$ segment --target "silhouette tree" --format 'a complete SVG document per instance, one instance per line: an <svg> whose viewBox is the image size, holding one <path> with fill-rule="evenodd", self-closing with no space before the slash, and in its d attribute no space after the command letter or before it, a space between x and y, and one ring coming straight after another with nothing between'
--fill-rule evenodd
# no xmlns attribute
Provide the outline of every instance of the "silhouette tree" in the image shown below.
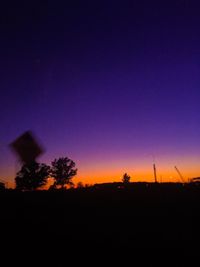
<svg viewBox="0 0 200 267"><path fill-rule="evenodd" d="M5 183L4 183L0 181L0 191L5 191L6 187L5 189Z"/></svg>
<svg viewBox="0 0 200 267"><path fill-rule="evenodd" d="M78 182L77 184L77 188L83 188L84 186L82 182Z"/></svg>
<svg viewBox="0 0 200 267"><path fill-rule="evenodd" d="M70 159L66 157L62 157L58 159L56 159L52 162L51 175L55 180L54 185L54 187L60 186L63 190L68 184L71 187L73 187L74 183L73 185L72 179L77 173L77 169L75 169L75 162Z"/></svg>
<svg viewBox="0 0 200 267"><path fill-rule="evenodd" d="M47 183L47 179L49 175L50 169L50 167L42 163L32 162L28 164L24 164L21 169L17 174L16 179L15 177L16 189L21 190L35 190L40 187L46 184Z"/></svg>
<svg viewBox="0 0 200 267"><path fill-rule="evenodd" d="M122 182L125 184L129 183L131 178L127 173L125 173L122 178Z"/></svg>

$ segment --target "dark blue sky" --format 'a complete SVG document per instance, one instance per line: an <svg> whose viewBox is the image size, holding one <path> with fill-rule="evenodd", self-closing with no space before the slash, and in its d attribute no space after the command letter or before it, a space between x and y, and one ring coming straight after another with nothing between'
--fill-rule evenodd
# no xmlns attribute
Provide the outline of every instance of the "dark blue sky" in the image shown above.
<svg viewBox="0 0 200 267"><path fill-rule="evenodd" d="M154 154L164 179L174 176L173 164L178 163L187 176L198 175L200 127L199 102L200 98L200 21L198 1L149 1L86 1L62 3L51 1L42 4L38 1L32 1L4 4L1 9L0 40L0 86L1 90L0 101L0 119L1 123L0 140L0 178L14 179L14 157L7 145L23 132L29 129L33 130L46 148L46 154L40 159L49 162L59 156L69 156L77 162L79 170L79 180L93 182L119 178L123 171L129 171L135 179L151 178L152 174L151 166L152 158L147 156Z"/></svg>

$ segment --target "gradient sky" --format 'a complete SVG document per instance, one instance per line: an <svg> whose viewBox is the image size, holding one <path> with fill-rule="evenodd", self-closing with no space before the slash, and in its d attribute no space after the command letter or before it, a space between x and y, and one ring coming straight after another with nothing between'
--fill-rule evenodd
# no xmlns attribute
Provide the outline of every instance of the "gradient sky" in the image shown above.
<svg viewBox="0 0 200 267"><path fill-rule="evenodd" d="M199 110L200 92L200 21L198 1L187 0L183 1L144 1L72 1L65 5L59 1L48 1L40 5L41 1L11 2L1 7L0 14L0 120L1 124L0 139L0 178L13 182L15 173L19 168L15 157L7 145L25 131L32 130L46 149L46 153L40 158L41 162L50 163L55 157L68 156L75 161L79 170L76 180L88 183L119 181L125 171L132 175L132 181L153 181L152 162L157 162L158 178L164 181L181 181L174 169L175 164L186 178L200 176L200 114Z"/></svg>

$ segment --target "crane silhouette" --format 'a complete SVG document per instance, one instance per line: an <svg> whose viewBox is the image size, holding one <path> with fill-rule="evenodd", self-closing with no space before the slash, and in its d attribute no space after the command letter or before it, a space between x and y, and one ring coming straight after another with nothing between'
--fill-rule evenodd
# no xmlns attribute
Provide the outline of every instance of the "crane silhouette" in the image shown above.
<svg viewBox="0 0 200 267"><path fill-rule="evenodd" d="M178 168L175 166L174 167L177 172L183 183L185 183L184 179Z"/></svg>

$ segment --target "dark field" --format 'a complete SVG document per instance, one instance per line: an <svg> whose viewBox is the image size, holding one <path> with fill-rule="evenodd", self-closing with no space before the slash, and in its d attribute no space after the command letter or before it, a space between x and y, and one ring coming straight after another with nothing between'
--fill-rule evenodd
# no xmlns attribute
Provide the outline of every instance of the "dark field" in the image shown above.
<svg viewBox="0 0 200 267"><path fill-rule="evenodd" d="M115 251L117 253L139 249L144 250L160 250L167 251L179 249L186 251L189 249L198 248L199 240L199 226L200 218L199 214L200 200L200 187L192 185L172 184L132 184L125 188L119 188L111 185L100 188L91 188L75 189L64 191L48 191L26 192L7 191L0 193L1 213L1 240L4 245L4 249L19 251L23 254L30 253L33 257L39 253L43 254L44 248L48 253L48 258L55 256L59 258L66 257L73 251L78 254L83 251L88 255L94 252L105 251L103 252Z"/></svg>

